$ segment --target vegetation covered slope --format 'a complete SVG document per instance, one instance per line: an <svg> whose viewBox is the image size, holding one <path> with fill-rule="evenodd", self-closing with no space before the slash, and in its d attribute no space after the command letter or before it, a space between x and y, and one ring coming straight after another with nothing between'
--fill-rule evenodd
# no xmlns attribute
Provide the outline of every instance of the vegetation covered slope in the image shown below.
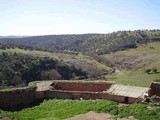
<svg viewBox="0 0 160 120"><path fill-rule="evenodd" d="M102 57L106 58L106 60L111 62L113 64L110 64L120 70L120 73L114 73L107 76L106 75L106 79L115 81L120 83L125 84L140 86L149 86L152 81L156 79L160 79L160 42L150 42L152 43L143 44L134 49L130 49L122 51L118 51L114 53L110 54L103 55ZM147 70L150 70L148 73Z"/></svg>
<svg viewBox="0 0 160 120"><path fill-rule="evenodd" d="M14 79L13 75L16 77L19 73L16 68L13 69L13 65L14 67L16 62L16 64L23 63L23 60L27 61L22 66L28 66L29 68L25 67L25 69L30 69L31 66L36 68L34 64L38 64L39 68L34 70L29 76L33 79L27 79L23 77L22 81L26 80L29 81L45 79L87 79L85 78L92 79L104 79L110 81L114 81L123 84L142 86L148 87L152 81L156 79L160 79L160 57L159 53L160 49L160 42L150 42L152 43L142 44L137 47L137 48L120 51L115 52L110 54L100 55L92 55L88 56L80 53L74 54L58 53L54 53L42 51L34 50L27 50L16 48L1 49L0 52L1 56L0 60L3 61L0 69L1 81L5 82L3 78L7 74L3 72L7 70L6 68L10 68L14 70L12 70L11 74L12 78L7 78L8 80L16 82L18 80L22 77ZM45 62L48 58L51 61L56 61L56 64L64 66L63 69L58 69L62 71L67 70L71 72L67 74L71 77L64 77L64 75L59 74L59 72L53 75L51 73L57 72L44 67L41 62L34 63L40 59ZM3 59L3 53L5 56L5 52L10 59ZM49 77L41 77L43 71ZM36 77L39 72L39 77L33 78L31 77L34 73ZM115 69L120 70L120 73L115 73ZM148 73L146 72L147 68L148 69L152 70ZM157 68L156 72L152 71ZM76 71L81 73L78 73L75 74ZM50 78L49 75L50 74Z"/></svg>
<svg viewBox="0 0 160 120"><path fill-rule="evenodd" d="M153 41L160 41L160 30L138 30L136 31L123 31L115 32L107 34L92 34L72 35L58 35L38 36L31 37L17 38L0 38L0 43L8 45L15 45L22 48L38 49L43 50L58 52L66 50L69 51L79 52L86 53L93 53L102 54L109 53L113 52L130 48L136 48L138 44L145 43Z"/></svg>
<svg viewBox="0 0 160 120"><path fill-rule="evenodd" d="M27 50L16 48L9 48L5 46L4 45L0 51L0 84L9 86L10 85L18 85L23 83L27 83L31 81L38 80L44 80L65 79L65 80L72 79L87 79L85 78L94 79L102 79L103 75L103 73L111 70L112 69L104 64L100 63L93 58L94 57L84 55L80 53L78 54L53 53L49 52L40 51L34 50Z"/></svg>
<svg viewBox="0 0 160 120"><path fill-rule="evenodd" d="M12 53L2 52L0 55L0 85L10 86L10 85L14 86L18 85L27 84L32 81L39 80L47 80L52 79L52 80L56 79L56 80L60 79L64 79L66 80L70 79L74 79L74 77L78 77L79 78L84 77L82 78L87 78L87 73L84 72L80 69L76 68L73 66L62 63L52 58L46 57L41 57L24 54L16 53Z"/></svg>
<svg viewBox="0 0 160 120"><path fill-rule="evenodd" d="M47 68L41 67L43 66L39 59L43 59L42 61L48 60L51 61L57 61L55 65L61 65L66 67L60 67L63 69L55 69L60 71L56 74L59 78L45 77L45 79L86 79L84 78L94 79L102 79L116 81L120 83L125 84L141 86L149 86L152 80L160 78L159 74L160 70L159 66L160 56L159 58L160 38L160 30L140 31L136 31L124 31L116 32L108 34L97 34L75 35L57 35L28 37L12 38L6 38L0 39L0 43L1 65L0 71L1 79L1 84L3 78L3 84L9 84L4 82L7 80L11 81L16 75L16 80L20 79L28 81L36 80L40 80L44 79L41 75L47 75L54 72ZM18 64L23 61L22 56L27 56L30 61L24 60L27 62L20 66L29 69L33 67L37 67L39 68L34 70L35 77L39 72L40 77L36 77L29 80L21 76L23 73L19 72L15 66L17 60L19 60ZM12 77L3 77L8 75L3 71L7 70L6 68L12 69L11 74ZM71 77L65 77L59 72L66 70L72 72L66 74ZM115 74L115 70L116 68L120 70L120 74ZM51 52L43 51L41 50L58 51L62 52ZM80 75L73 70L80 70ZM152 72L146 73L147 68ZM15 45L21 48L26 48L24 49L20 49L15 47ZM39 49L42 51L34 50L30 49ZM6 58L4 53L8 54ZM35 64L34 61L39 61ZM156 70L156 72L153 72L153 69ZM82 54L84 53L91 53L89 54ZM33 61L33 65L30 65L29 62L32 64ZM112 53L110 54L104 54L105 53ZM96 55L98 54L102 54L104 55ZM52 50L49 48L53 48ZM117 51L122 50L124 51Z"/></svg>
<svg viewBox="0 0 160 120"><path fill-rule="evenodd" d="M114 116L113 119L132 116L136 119L139 120L159 120L160 116L160 108L150 108L146 105L142 104L134 104L130 105L118 106L118 104L114 102L105 100L82 100L84 101L76 100L47 100L49 101L45 101L38 106L37 106L30 108L23 109L20 111L12 112L0 110L0 117L8 117L12 119L25 120L63 120L76 115L86 113L90 111L94 111L100 113L109 113Z"/></svg>

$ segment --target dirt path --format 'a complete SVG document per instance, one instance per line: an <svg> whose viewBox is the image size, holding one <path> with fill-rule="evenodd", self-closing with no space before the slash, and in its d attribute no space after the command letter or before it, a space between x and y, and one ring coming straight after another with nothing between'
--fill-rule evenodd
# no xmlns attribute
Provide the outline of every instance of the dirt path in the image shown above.
<svg viewBox="0 0 160 120"><path fill-rule="evenodd" d="M12 120L10 118L6 117L0 117L0 120Z"/></svg>
<svg viewBox="0 0 160 120"><path fill-rule="evenodd" d="M91 111L85 114L82 114L75 116L71 118L65 119L68 120L114 120L116 119L112 118L114 117L109 114L103 113L98 113ZM136 120L132 117L128 118L117 118L116 120L134 120Z"/></svg>
<svg viewBox="0 0 160 120"><path fill-rule="evenodd" d="M103 113L98 113L91 111L85 114L81 114L71 118L65 119L68 120L110 120L111 119L111 115Z"/></svg>

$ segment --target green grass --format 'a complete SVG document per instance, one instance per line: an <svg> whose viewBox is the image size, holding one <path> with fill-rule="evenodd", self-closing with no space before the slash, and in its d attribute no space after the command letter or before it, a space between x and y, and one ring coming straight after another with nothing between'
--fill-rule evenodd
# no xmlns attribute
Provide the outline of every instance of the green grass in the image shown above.
<svg viewBox="0 0 160 120"><path fill-rule="evenodd" d="M160 118L160 108L154 108L149 110L147 105L141 104L131 104L133 105L122 106L119 108L119 112L118 117L124 117L135 116L133 117L139 120L159 120Z"/></svg>
<svg viewBox="0 0 160 120"><path fill-rule="evenodd" d="M14 119L16 118L20 120L62 120L67 118L72 117L79 114L83 114L88 112L90 111L94 111L100 113L108 113L114 116L114 118L120 117L124 117L133 116L137 119L142 120L158 120L160 117L160 108L153 108L149 110L147 105L140 104L136 104L121 106L117 106L119 105L115 102L104 100L82 100L84 101L76 100L59 100L55 99L53 100L46 100L38 106L34 106L36 107L22 109L21 111L13 112L6 111L0 110L0 116L4 116L9 117L12 119Z"/></svg>
<svg viewBox="0 0 160 120"><path fill-rule="evenodd" d="M3 52L13 53L17 52L15 53L20 53L34 55L45 56L54 57L52 58L57 58L58 60L58 54L56 53L47 52L43 51L33 50L26 50L18 48L12 48L4 50L0 49L0 54Z"/></svg>
<svg viewBox="0 0 160 120"><path fill-rule="evenodd" d="M80 114L85 113L89 111L104 112L110 113L112 114L116 114L117 107L118 109L117 103L111 101L103 100L88 100L84 101L76 100L58 100L54 99L56 100L51 100L45 101L41 104L38 106L33 107L31 108L27 108L17 112L14 112L0 111L0 115L3 116L8 116L11 118L17 118L21 120L35 120L40 119L38 120L44 119L48 120L49 119L63 120L63 119L67 118Z"/></svg>
<svg viewBox="0 0 160 120"><path fill-rule="evenodd" d="M160 72L160 42L151 42L153 43L144 44L139 46L135 49L127 49L129 50L120 51L110 54L103 55L103 57L104 57L108 58L112 60L112 62L118 61L119 57L121 58L126 57L125 59L127 62L127 57L130 58L135 57L138 62L134 65L132 69L127 69L129 70L124 69L120 69L121 71L121 73L119 74L114 74L106 76L106 78L107 80L116 81L117 83L124 84L139 86L141 86L148 87L151 83L152 81L156 79L160 79L160 73L158 74L148 74L144 73L145 69L151 69L155 67L157 68L158 72ZM130 61L128 59L128 63L129 62L132 64L135 61ZM122 63L120 64L123 64L123 60Z"/></svg>
<svg viewBox="0 0 160 120"><path fill-rule="evenodd" d="M143 73L145 72L140 70L134 71L128 71L122 70L124 71L120 71L122 72L118 74L114 74L106 76L106 78L108 81L112 81L116 82L120 84L129 85L138 86L145 87L149 87L152 81L158 79L160 79L160 73L158 74L150 73L152 74Z"/></svg>
<svg viewBox="0 0 160 120"><path fill-rule="evenodd" d="M9 92L17 89L15 88L6 88L4 89L0 89L0 92Z"/></svg>
<svg viewBox="0 0 160 120"><path fill-rule="evenodd" d="M110 67L104 64L100 63L94 59L93 58L93 57L88 56L84 55L81 53L77 54L79 55L74 56L75 58L80 60L83 61L84 61L93 65L93 66L97 66L95 67L105 70L107 70L112 69Z"/></svg>

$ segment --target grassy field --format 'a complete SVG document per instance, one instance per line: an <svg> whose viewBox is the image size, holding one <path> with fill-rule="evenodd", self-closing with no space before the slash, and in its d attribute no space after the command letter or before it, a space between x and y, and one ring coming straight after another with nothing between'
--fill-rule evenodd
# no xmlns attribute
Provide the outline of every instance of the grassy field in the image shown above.
<svg viewBox="0 0 160 120"><path fill-rule="evenodd" d="M22 109L21 111L12 112L0 110L0 114L1 118L2 116L11 117L9 118L14 119L16 118L20 120L61 120L80 114L86 113L90 111L94 111L100 113L108 113L112 115L115 119L118 117L126 117L133 116L138 119L143 120L158 120L160 117L160 108L157 108L147 109L147 105L140 104L128 105L123 106L119 107L117 103L111 101L103 100L82 100L84 101L76 100L59 100L53 99L55 100L47 100L42 103L38 106L34 106L36 107Z"/></svg>
<svg viewBox="0 0 160 120"><path fill-rule="evenodd" d="M158 79L160 79L160 74L147 74L142 71L143 70L132 71L128 71L122 70L121 73L117 74L114 74L106 76L106 79L108 79L108 81L114 81L120 84L129 85L138 86L145 87L149 87L152 81Z"/></svg>
<svg viewBox="0 0 160 120"><path fill-rule="evenodd" d="M117 83L132 85L139 86L143 86L148 87L152 81L156 79L160 79L160 42L154 42L152 43L144 44L139 46L135 49L130 49L122 51L120 51L110 54L103 55L103 56L112 60L112 62L116 62L115 63L120 61L120 67L127 63L131 65L131 68L129 69L123 68L119 69L122 71L118 74L113 74L105 77L109 80L119 82ZM153 69L154 67L157 68L158 72L157 74L152 73L148 74L144 72L146 68L147 69Z"/></svg>

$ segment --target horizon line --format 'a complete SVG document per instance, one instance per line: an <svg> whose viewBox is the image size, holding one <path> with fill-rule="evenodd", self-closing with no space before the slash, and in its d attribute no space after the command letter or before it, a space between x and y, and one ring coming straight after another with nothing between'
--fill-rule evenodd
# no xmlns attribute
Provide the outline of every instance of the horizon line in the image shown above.
<svg viewBox="0 0 160 120"><path fill-rule="evenodd" d="M108 34L118 32L131 31L131 32L136 31L147 31L160 30L160 29L136 29L134 30L119 30L110 32L102 33L97 33L99 32L95 33L94 32L92 33L68 33L62 34L64 33L60 34L44 34L30 35L0 35L0 37L28 37L41 36L49 36L56 35L54 36L59 35L81 35L94 34Z"/></svg>

